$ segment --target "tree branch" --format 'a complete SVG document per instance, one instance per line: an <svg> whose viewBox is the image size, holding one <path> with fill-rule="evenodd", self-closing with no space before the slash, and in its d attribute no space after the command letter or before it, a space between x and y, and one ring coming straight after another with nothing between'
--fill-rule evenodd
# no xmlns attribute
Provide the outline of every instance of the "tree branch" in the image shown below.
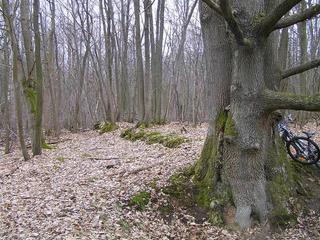
<svg viewBox="0 0 320 240"><path fill-rule="evenodd" d="M319 67L320 65L320 59L317 59L303 64L295 67L290 68L282 72L281 77L283 79L284 79L297 74L302 73L308 70Z"/></svg>
<svg viewBox="0 0 320 240"><path fill-rule="evenodd" d="M222 15L222 12L219 5L215 2L212 0L201 0L209 6L209 7L215 11L220 15Z"/></svg>
<svg viewBox="0 0 320 240"><path fill-rule="evenodd" d="M286 14L296 5L303 0L284 0L269 14L256 26L256 30L258 34L261 34L265 36L268 36L274 29L279 20Z"/></svg>
<svg viewBox="0 0 320 240"><path fill-rule="evenodd" d="M243 34L240 28L233 15L231 7L229 3L229 0L220 0L220 8L222 12L222 16L224 17L228 24L232 32L235 36L235 38L238 44L241 45L250 45L250 41L248 39L244 38Z"/></svg>
<svg viewBox="0 0 320 240"><path fill-rule="evenodd" d="M295 24L312 18L320 13L320 5L318 4L314 6L313 6L306 10L302 12L292 15L281 20L276 24L273 30L275 30L288 27Z"/></svg>
<svg viewBox="0 0 320 240"><path fill-rule="evenodd" d="M320 111L320 95L310 96L306 96L289 93L270 91L272 90L265 90L261 95L264 106L266 110L273 111L281 109L303 110L306 111Z"/></svg>

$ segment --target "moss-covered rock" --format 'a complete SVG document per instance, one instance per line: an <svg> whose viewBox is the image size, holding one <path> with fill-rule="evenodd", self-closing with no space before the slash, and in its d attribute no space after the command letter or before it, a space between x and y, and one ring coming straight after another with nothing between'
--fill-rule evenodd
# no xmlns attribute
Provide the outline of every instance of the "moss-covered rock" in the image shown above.
<svg viewBox="0 0 320 240"><path fill-rule="evenodd" d="M157 143L161 144L166 147L171 148L175 148L184 143L188 141L188 139L177 135L172 134L168 135L164 135L158 132L147 132L143 130L135 128L131 128L122 132L120 136L125 139L132 141L135 141L140 140L144 141L148 144L153 144Z"/></svg>
<svg viewBox="0 0 320 240"><path fill-rule="evenodd" d="M152 195L148 192L144 191L140 192L136 193L138 194L133 195L131 199L130 200L129 204L132 206L138 207L137 208L138 210L143 211L148 203L149 203L151 196Z"/></svg>

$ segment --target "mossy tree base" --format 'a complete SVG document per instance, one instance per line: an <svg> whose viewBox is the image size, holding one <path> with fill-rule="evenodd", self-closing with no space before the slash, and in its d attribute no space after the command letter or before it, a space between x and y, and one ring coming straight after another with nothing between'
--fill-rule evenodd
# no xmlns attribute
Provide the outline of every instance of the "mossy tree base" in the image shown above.
<svg viewBox="0 0 320 240"><path fill-rule="evenodd" d="M200 158L193 167L186 170L171 177L169 186L164 189L164 193L168 194L173 198L177 200L184 206L188 208L196 206L205 209L208 215L208 219L212 224L219 225L227 224L235 226L236 208L232 189L228 181L228 174L224 168L224 153L226 150L226 144L237 135L233 122L225 111L217 117L217 119L213 125L214 129L213 134L207 136ZM283 227L289 225L296 220L296 213L292 207L292 202L297 196L297 192L303 191L300 181L301 177L301 166L288 158L283 142L276 135L271 137L272 141L267 149L265 167L266 189L268 209L267 219L271 226L278 227ZM251 219L261 220L254 210Z"/></svg>

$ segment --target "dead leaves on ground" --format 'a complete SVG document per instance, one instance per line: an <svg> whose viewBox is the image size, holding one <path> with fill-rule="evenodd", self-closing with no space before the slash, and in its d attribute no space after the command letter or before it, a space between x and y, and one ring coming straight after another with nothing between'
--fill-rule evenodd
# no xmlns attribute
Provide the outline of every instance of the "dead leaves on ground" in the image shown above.
<svg viewBox="0 0 320 240"><path fill-rule="evenodd" d="M152 127L150 131L157 131L163 134L176 134L193 140L185 143L175 149L169 149L159 144L149 145L141 141L131 142L119 137L122 130L132 126L128 124L121 123L118 130L101 135L97 132L91 131L76 134L64 133L61 142L55 142L55 149L45 150L42 156L38 156L25 163L18 150L6 156L1 155L0 172L0 239L7 239L240 239L239 233L212 226L208 223L198 224L181 209L172 213L170 224L160 217L158 203L148 204L144 211L138 211L126 204L133 195L141 191L151 191L151 196L155 197L154 187L159 188L164 186L171 175L181 169L194 163L198 157L206 134L206 124L195 128L186 125L182 126L188 131L181 131L182 125L177 123Z"/></svg>

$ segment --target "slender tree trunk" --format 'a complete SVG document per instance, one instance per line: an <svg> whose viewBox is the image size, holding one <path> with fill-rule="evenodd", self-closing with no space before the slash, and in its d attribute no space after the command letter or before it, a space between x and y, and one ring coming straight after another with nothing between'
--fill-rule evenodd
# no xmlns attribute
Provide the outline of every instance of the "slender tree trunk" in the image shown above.
<svg viewBox="0 0 320 240"><path fill-rule="evenodd" d="M158 123L162 121L161 117L162 111L162 70L163 72L162 65L162 56L164 28L164 18L165 0L159 0L158 3L157 9L156 30L156 34L154 38L154 33L152 17L150 17L151 47L152 56L151 63L152 67L151 68L152 73L153 89L154 98L153 101L153 111L154 113L153 120Z"/></svg>
<svg viewBox="0 0 320 240"><path fill-rule="evenodd" d="M24 138L24 134L22 114L21 103L21 88L20 84L24 79L24 74L22 64L22 60L19 51L19 46L16 38L14 25L13 24L13 19L10 10L10 6L7 0L2 0L2 8L4 13L6 26L10 39L13 56L12 57L12 67L14 90L15 99L16 107L16 111L18 130L18 135L21 149L23 156L26 161L30 159L26 146Z"/></svg>
<svg viewBox="0 0 320 240"><path fill-rule="evenodd" d="M308 59L308 54L307 50L308 46L307 31L307 26L306 22L302 22L298 24L298 35L299 39L300 57L300 64L306 63ZM300 94L304 95L308 94L307 91L307 72L306 74L305 72L300 74L300 80L299 78L300 84ZM307 117L307 113L303 112L299 112L299 121L301 125L305 123ZM306 5L307 5L305 0L304 0L302 1L301 2L301 6L300 11L304 11L306 9Z"/></svg>
<svg viewBox="0 0 320 240"><path fill-rule="evenodd" d="M55 36L55 1L51 1L50 3L51 17L51 28L49 34L49 44L47 58L48 68L48 72L47 76L49 85L49 90L52 108L52 115L53 129L54 135L58 136L60 134L60 130L59 121L57 113L57 102L55 93L54 89L56 89L55 85L57 85L52 82L54 81L56 82L60 80L58 78L57 80L57 75L55 69L56 64L55 63L56 59Z"/></svg>
<svg viewBox="0 0 320 240"><path fill-rule="evenodd" d="M36 102L35 119L34 132L33 155L40 155L42 151L41 146L42 148L42 120L43 102L43 98L42 94L43 90L42 85L43 87L43 75L41 57L41 40L39 28L39 0L34 0L33 5L33 23L35 38L34 36L35 42L35 59L36 79L35 84L36 98Z"/></svg>
<svg viewBox="0 0 320 240"><path fill-rule="evenodd" d="M102 18L103 27L103 31L105 40L105 45L106 53L105 57L106 65L106 74L108 81L107 93L110 111L110 120L111 122L115 122L115 105L113 93L112 89L113 87L112 81L113 77L112 64L113 60L111 46L111 17L110 8L109 10L105 1L103 6L103 0L99 0L100 6L100 14ZM104 11L106 11L107 19L107 24L104 17ZM112 4L109 1L108 4Z"/></svg>
<svg viewBox="0 0 320 240"><path fill-rule="evenodd" d="M151 13L150 15L151 8L151 4L150 0L144 0L145 23L144 27L145 41L145 80L145 90L146 94L145 99L146 104L145 108L145 117L144 122L148 124L150 122L152 107L151 82L151 67L150 46L150 21Z"/></svg>
<svg viewBox="0 0 320 240"><path fill-rule="evenodd" d="M127 1L127 4L124 4L124 0L121 0L121 27L122 39L121 44L122 42L121 64L121 93L120 110L120 114L124 115L128 115L130 107L129 95L128 80L128 41L129 21L128 22L130 7L130 0ZM128 117L126 117L126 120L128 120Z"/></svg>
<svg viewBox="0 0 320 240"><path fill-rule="evenodd" d="M2 87L1 92L2 90L3 101L4 99L3 107L1 108L2 114L3 112L4 122L3 120L5 131L5 147L4 152L5 154L9 154L10 150L10 117L9 104L10 104L8 96L9 88L10 71L9 68L10 63L9 58L9 49L4 47L3 51L4 59L3 63L4 63L2 75L3 84L1 85ZM6 39L5 42L7 42Z"/></svg>
<svg viewBox="0 0 320 240"><path fill-rule="evenodd" d="M138 92L139 120L140 122L144 121L145 117L145 99L144 95L145 91L144 86L144 72L143 65L142 52L141 41L140 20L140 0L134 0L134 5L135 25L135 36L136 56L136 79L138 87L137 88Z"/></svg>
<svg viewBox="0 0 320 240"><path fill-rule="evenodd" d="M41 126L42 118L42 103L38 105L39 100L42 102L42 89L40 93L38 87L39 82L38 78L39 76L37 71L35 76L36 68L40 68L37 66L38 62L35 58L32 43L30 14L29 13L30 6L29 1L22 1L20 9L21 9L21 22L22 32L24 43L27 69L26 70L26 82L23 83L23 90L25 94L28 101L28 105L31 119L32 145L33 155L41 155L41 138L42 124ZM34 26L35 30L35 37L36 35L36 29L39 26ZM41 88L42 86L42 80L40 80ZM40 52L40 42L38 47ZM37 109L40 105L41 109ZM38 125L40 120L40 127ZM40 65L42 64L40 59Z"/></svg>

